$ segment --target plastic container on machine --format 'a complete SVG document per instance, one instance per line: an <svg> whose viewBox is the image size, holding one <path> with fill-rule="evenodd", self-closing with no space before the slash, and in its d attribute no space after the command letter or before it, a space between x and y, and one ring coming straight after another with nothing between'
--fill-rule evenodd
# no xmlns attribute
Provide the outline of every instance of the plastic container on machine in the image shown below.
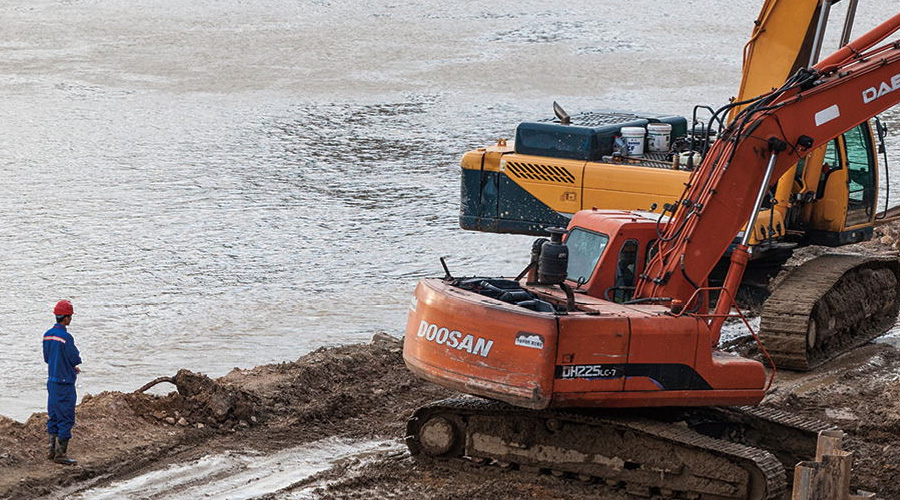
<svg viewBox="0 0 900 500"><path fill-rule="evenodd" d="M668 152L671 143L672 125L668 123L651 123L647 125L647 147L649 152Z"/></svg>
<svg viewBox="0 0 900 500"><path fill-rule="evenodd" d="M644 146L646 129L642 127L622 127L621 130L622 137L626 144L629 156L642 156L644 153Z"/></svg>
<svg viewBox="0 0 900 500"><path fill-rule="evenodd" d="M682 169L690 169L692 170L700 166L700 164L702 161L702 156L699 152L691 151L687 151L679 153L679 167Z"/></svg>

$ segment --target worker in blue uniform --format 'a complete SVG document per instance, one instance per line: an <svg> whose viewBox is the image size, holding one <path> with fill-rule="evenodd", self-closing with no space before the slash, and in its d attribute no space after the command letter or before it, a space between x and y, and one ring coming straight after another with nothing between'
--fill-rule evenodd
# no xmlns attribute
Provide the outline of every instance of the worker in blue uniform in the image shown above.
<svg viewBox="0 0 900 500"><path fill-rule="evenodd" d="M57 323L43 335L43 357L48 366L48 417L47 429L49 436L49 459L61 464L72 465L78 463L67 456L67 449L75 419L76 394L75 383L82 361L73 337L67 330L74 312L72 304L66 300L60 300L54 308Z"/></svg>

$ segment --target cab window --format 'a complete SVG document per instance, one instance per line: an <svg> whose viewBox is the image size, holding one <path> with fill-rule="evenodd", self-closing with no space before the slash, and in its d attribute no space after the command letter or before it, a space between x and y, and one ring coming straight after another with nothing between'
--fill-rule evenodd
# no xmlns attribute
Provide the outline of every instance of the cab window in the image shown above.
<svg viewBox="0 0 900 500"><path fill-rule="evenodd" d="M838 152L838 140L834 139L827 144L824 160L825 169L841 169L841 161Z"/></svg>
<svg viewBox="0 0 900 500"><path fill-rule="evenodd" d="M616 302L623 302L631 299L634 292L635 277L638 249L638 241L633 239L627 241L623 244L618 256L615 283L615 288L613 297Z"/></svg>
<svg viewBox="0 0 900 500"><path fill-rule="evenodd" d="M874 175L875 171L870 139L867 123L863 123L844 134L845 140L848 170L849 194L850 209L858 207L871 205L870 201L874 190Z"/></svg>
<svg viewBox="0 0 900 500"><path fill-rule="evenodd" d="M590 231L580 228L573 228L569 233L566 243L569 253L567 273L567 279L579 283L584 283L589 280L596 266L608 243L609 239L607 235Z"/></svg>
<svg viewBox="0 0 900 500"><path fill-rule="evenodd" d="M816 192L816 200L822 199L825 195L825 191L829 176L833 173L842 169L842 163L839 152L840 146L838 138L828 142L825 155L823 159L823 164Z"/></svg>

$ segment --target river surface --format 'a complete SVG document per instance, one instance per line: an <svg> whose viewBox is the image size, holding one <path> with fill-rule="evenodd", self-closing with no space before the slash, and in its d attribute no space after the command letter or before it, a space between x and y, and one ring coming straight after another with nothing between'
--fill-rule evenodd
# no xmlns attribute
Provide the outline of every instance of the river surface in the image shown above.
<svg viewBox="0 0 900 500"><path fill-rule="evenodd" d="M136 389L146 381L184 367L218 377L232 368L294 359L318 347L367 340L377 329L401 336L411 291L419 277L442 274L438 258L446 255L452 271L515 275L526 261L531 238L466 232L458 228L458 163L461 152L512 135L516 122L549 116L553 99L572 111L603 107L688 115L693 104L723 105L737 90L742 49L761 3L718 0L550 1L236 0L6 0L0 10L0 295L0 413L21 420L44 408L46 368L41 358L40 336L52 323L51 306L62 297L73 300L76 312L71 329L84 360L79 393ZM900 0L861 0L856 35L900 10ZM893 163L900 164L900 132L890 139ZM889 126L900 127L900 112L885 113ZM891 180L900 194L900 171Z"/></svg>

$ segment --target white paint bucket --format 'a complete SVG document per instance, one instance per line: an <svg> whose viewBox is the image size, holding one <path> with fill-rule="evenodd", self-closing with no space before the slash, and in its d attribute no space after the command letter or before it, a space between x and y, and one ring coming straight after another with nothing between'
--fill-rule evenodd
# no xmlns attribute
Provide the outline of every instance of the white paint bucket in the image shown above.
<svg viewBox="0 0 900 500"><path fill-rule="evenodd" d="M700 166L702 161L702 157L700 153L696 152L687 151L679 153L679 168L683 170L688 169L688 165L690 162L691 169L695 169Z"/></svg>
<svg viewBox="0 0 900 500"><path fill-rule="evenodd" d="M667 152L670 147L672 129L672 125L667 123L652 123L647 125L647 144L649 152Z"/></svg>
<svg viewBox="0 0 900 500"><path fill-rule="evenodd" d="M642 127L622 127L621 130L622 137L628 147L628 156L642 156L644 152L644 143L646 130Z"/></svg>

